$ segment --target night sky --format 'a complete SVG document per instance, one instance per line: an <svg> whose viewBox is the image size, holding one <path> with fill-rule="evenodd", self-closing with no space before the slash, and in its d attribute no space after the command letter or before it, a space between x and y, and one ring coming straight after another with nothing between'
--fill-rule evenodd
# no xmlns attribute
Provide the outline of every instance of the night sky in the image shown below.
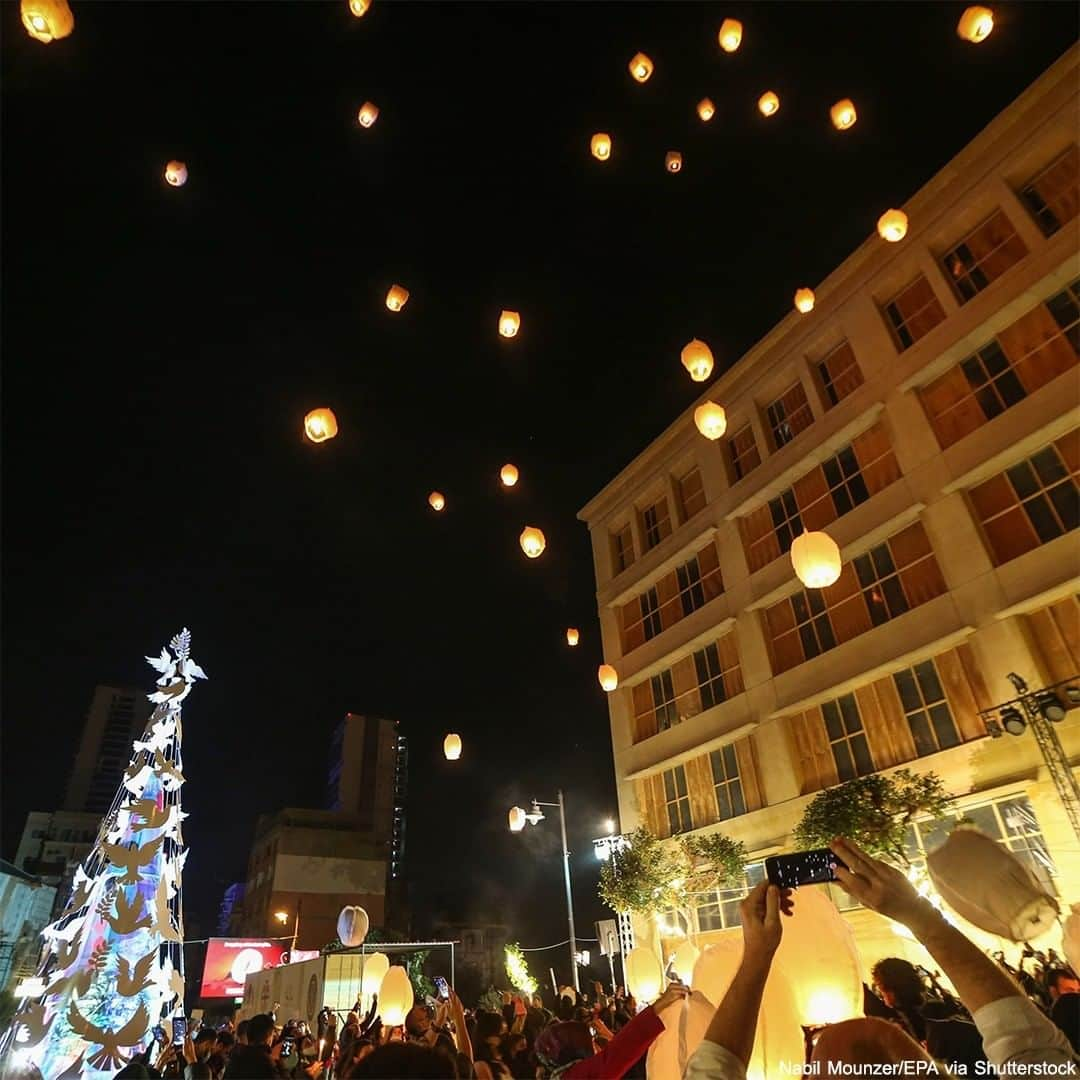
<svg viewBox="0 0 1080 1080"><path fill-rule="evenodd" d="M722 371L788 312L796 286L817 284L871 233L880 212L908 198L1077 38L1073 3L995 4L995 32L977 47L954 34L963 4L406 3L377 0L361 20L340 0L324 3L75 3L74 35L45 47L22 32L16 3L1 7L3 118L3 855L12 859L27 811L58 807L93 685L113 681L149 687L154 673L141 660L186 624L208 675L185 707L186 913L191 937L211 931L223 887L243 878L256 814L289 805L322 806L329 732L347 710L399 718L411 744L408 866L417 929L442 914L501 920L528 947L566 937L556 820L511 837L507 807L567 791L580 934L602 915L590 842L616 808L589 539L575 512L698 395L678 357L692 336L709 341ZM341 435L318 447L301 437L303 413L322 404L336 410ZM720 52L715 33L726 15L743 19L744 44L733 56ZM827 109L841 96L855 100L859 123L846 134L832 130ZM527 522L546 531L545 556L527 561L516 540ZM639 48L657 65L647 85L632 82L626 64ZM594 162L587 141L599 129L615 136L612 161ZM495 328L502 307L523 313L519 337L503 341ZM188 163L188 185L172 190L161 174L171 157ZM383 296L394 281L412 290L403 313L388 313ZM780 113L765 121L755 103L766 88L780 94ZM443 761L442 735L463 734L463 760ZM374 128L359 129L355 111L367 99L381 108ZM497 470L507 460L522 470L516 489L501 490ZM711 124L700 123L693 106L707 94L718 106ZM667 150L684 152L682 174L664 173ZM441 516L425 503L433 487L447 494ZM582 646L566 648L565 626L581 627Z"/></svg>

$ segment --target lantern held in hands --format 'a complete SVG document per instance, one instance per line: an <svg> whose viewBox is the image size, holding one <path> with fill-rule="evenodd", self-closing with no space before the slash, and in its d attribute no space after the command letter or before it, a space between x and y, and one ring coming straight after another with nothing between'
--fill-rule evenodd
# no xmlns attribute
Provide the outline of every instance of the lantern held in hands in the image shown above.
<svg viewBox="0 0 1080 1080"><path fill-rule="evenodd" d="M337 930L339 939L346 948L355 948L363 944L369 927L369 919L367 913L362 907L350 905L342 908L337 921Z"/></svg>
<svg viewBox="0 0 1080 1080"><path fill-rule="evenodd" d="M678 946L671 960L670 965L679 981L688 986L690 985L696 963L701 954L699 949L689 940L685 940Z"/></svg>
<svg viewBox="0 0 1080 1080"><path fill-rule="evenodd" d="M391 965L383 978L379 992L378 1012L384 1027L398 1027L403 1025L406 1017L414 1005L414 991L406 969L398 965Z"/></svg>
<svg viewBox="0 0 1080 1080"><path fill-rule="evenodd" d="M578 645L580 637L579 630L572 627L567 629L566 636L567 645L571 647L575 647Z"/></svg>
<svg viewBox="0 0 1080 1080"><path fill-rule="evenodd" d="M531 526L526 526L519 538L521 548L528 558L535 559L542 554L546 546L546 540L542 531L538 528Z"/></svg>
<svg viewBox="0 0 1080 1080"><path fill-rule="evenodd" d="M665 157L665 169L670 173L676 173L682 170L682 156L680 152L676 151L668 151Z"/></svg>
<svg viewBox="0 0 1080 1080"><path fill-rule="evenodd" d="M726 18L721 25L718 35L718 40L721 48L726 52L731 53L737 50L741 44L743 29L742 23L736 19Z"/></svg>
<svg viewBox="0 0 1080 1080"><path fill-rule="evenodd" d="M992 9L981 6L971 6L966 9L961 16L957 26L957 34L963 39L972 43L979 43L986 39L993 30L994 22Z"/></svg>
<svg viewBox="0 0 1080 1080"><path fill-rule="evenodd" d="M455 761L460 758L462 750L462 741L460 735L454 733L446 734L443 745L445 758L450 761Z"/></svg>
<svg viewBox="0 0 1080 1080"><path fill-rule="evenodd" d="M357 118L359 125L365 128L370 128L375 122L379 114L379 108L373 103L367 100L360 108L358 112Z"/></svg>
<svg viewBox="0 0 1080 1080"><path fill-rule="evenodd" d="M368 999L380 993L382 982L389 969L389 960L386 954L380 952L376 952L362 956L361 994Z"/></svg>
<svg viewBox="0 0 1080 1080"><path fill-rule="evenodd" d="M371 5L372 0L349 0L349 6L350 10L354 16L361 17L366 14Z"/></svg>
<svg viewBox="0 0 1080 1080"><path fill-rule="evenodd" d="M427 499L430 507L437 512L442 511L445 505L445 497L440 491L432 491Z"/></svg>
<svg viewBox="0 0 1080 1080"><path fill-rule="evenodd" d="M22 22L29 35L34 39L43 43L49 43L72 34L74 26L74 17L66 0L21 0L20 11Z"/></svg>
<svg viewBox="0 0 1080 1080"><path fill-rule="evenodd" d="M855 124L857 116L854 104L850 99L842 99L834 104L830 110L830 119L837 130L847 130Z"/></svg>
<svg viewBox="0 0 1080 1080"><path fill-rule="evenodd" d="M768 91L759 98L758 105L759 110L764 116L769 117L775 114L778 110L780 106L778 95L774 92Z"/></svg>
<svg viewBox="0 0 1080 1080"><path fill-rule="evenodd" d="M812 289L804 287L797 290L794 297L794 305L799 312L805 314L813 310L815 302L815 296Z"/></svg>
<svg viewBox="0 0 1080 1080"><path fill-rule="evenodd" d="M707 96L698 103L696 108L698 116L703 122L707 122L711 120L715 114L715 105Z"/></svg>
<svg viewBox="0 0 1080 1080"><path fill-rule="evenodd" d="M509 827L511 832L519 832L523 830L526 823L526 811L520 807L516 806L511 808L508 814L508 819Z"/></svg>
<svg viewBox="0 0 1080 1080"><path fill-rule="evenodd" d="M164 172L164 177L169 185L175 187L179 187L184 185L188 177L188 171L184 162L176 160L172 160L167 163Z"/></svg>
<svg viewBox="0 0 1080 1080"><path fill-rule="evenodd" d="M715 441L724 435L727 426L726 413L723 407L711 401L706 401L697 407L694 412L694 422L700 433L710 440Z"/></svg>
<svg viewBox="0 0 1080 1080"><path fill-rule="evenodd" d="M503 310L500 315L498 328L500 335L506 338L511 338L516 336L520 327L520 315L517 311Z"/></svg>
<svg viewBox="0 0 1080 1080"><path fill-rule="evenodd" d="M615 690L618 685L618 675L616 670L612 665L606 664L601 664L598 670L598 679L602 688L609 693Z"/></svg>
<svg viewBox="0 0 1080 1080"><path fill-rule="evenodd" d="M656 1000L661 994L663 983L663 973L658 959L651 949L640 946L631 950L624 958L627 989L639 1003L648 1004Z"/></svg>
<svg viewBox="0 0 1080 1080"><path fill-rule="evenodd" d="M683 348L681 354L681 362L695 382L701 382L706 380L712 372L714 365L713 355L707 344L695 338Z"/></svg>
<svg viewBox="0 0 1080 1080"><path fill-rule="evenodd" d="M335 415L332 410L326 407L321 407L311 411L304 417L304 429L306 437L317 444L337 436L338 426Z"/></svg>
<svg viewBox="0 0 1080 1080"><path fill-rule="evenodd" d="M638 52L631 60L628 66L631 74L635 81L642 83L646 82L653 72L654 68L653 62L645 53Z"/></svg>
<svg viewBox="0 0 1080 1080"><path fill-rule="evenodd" d="M808 588L825 588L835 583L841 574L842 562L839 547L829 535L822 531L804 532L792 542L790 553L791 562L798 578Z"/></svg>
<svg viewBox="0 0 1080 1080"><path fill-rule="evenodd" d="M519 472L516 466L510 463L505 463L500 470L500 480L504 487L511 487L515 486L519 478Z"/></svg>
<svg viewBox="0 0 1080 1080"><path fill-rule="evenodd" d="M405 288L395 283L388 291L385 302L388 309L394 312L398 312L402 310L409 298L409 291Z"/></svg>
<svg viewBox="0 0 1080 1080"><path fill-rule="evenodd" d="M882 238L889 242L900 242L905 236L908 229L908 217L903 211L896 209L888 209L879 219L877 225L877 231Z"/></svg>

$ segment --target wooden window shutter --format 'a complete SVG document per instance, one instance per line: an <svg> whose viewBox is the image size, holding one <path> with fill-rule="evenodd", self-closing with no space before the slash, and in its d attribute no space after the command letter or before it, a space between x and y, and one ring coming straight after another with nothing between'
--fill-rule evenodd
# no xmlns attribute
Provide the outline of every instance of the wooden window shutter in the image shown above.
<svg viewBox="0 0 1080 1080"><path fill-rule="evenodd" d="M935 657L935 662L949 706L962 740L966 741L983 736L987 733L985 725L978 712L978 706L964 667L954 649Z"/></svg>
<svg viewBox="0 0 1080 1080"><path fill-rule="evenodd" d="M917 757L914 739L902 707L892 676L887 676L866 688L866 696L873 698L864 705L863 692L858 693L858 702L875 764L881 769L912 760ZM867 718L872 714L873 733Z"/></svg>
<svg viewBox="0 0 1080 1080"><path fill-rule="evenodd" d="M799 776L801 794L809 794L838 783L839 778L826 734L820 706L801 714L795 714L787 718L787 727L789 739Z"/></svg>
<svg viewBox="0 0 1080 1080"><path fill-rule="evenodd" d="M743 692L744 688L739 657L737 631L731 630L721 638L717 642L719 656L724 677L725 688L728 699Z"/></svg>
<svg viewBox="0 0 1080 1080"><path fill-rule="evenodd" d="M710 761L708 755L702 755L685 762L688 794L690 800L693 828L698 828L715 823L719 818Z"/></svg>
<svg viewBox="0 0 1080 1080"><path fill-rule="evenodd" d="M635 717L634 722L633 740L635 744L656 733L656 720L650 684L647 680L633 687L633 705Z"/></svg>
<svg viewBox="0 0 1080 1080"><path fill-rule="evenodd" d="M655 774L635 782L639 812L647 828L658 838L667 838L670 834L663 788L662 774Z"/></svg>
<svg viewBox="0 0 1080 1080"><path fill-rule="evenodd" d="M682 617L677 578L675 573L671 572L663 577L657 582L656 587L660 605L661 625L662 629L666 629L678 622Z"/></svg>
<svg viewBox="0 0 1080 1080"><path fill-rule="evenodd" d="M1009 359L1025 389L1031 392L1077 363L1077 355L1069 340L1062 334L1060 328L1048 309L1041 303L997 335L997 339Z"/></svg>
<svg viewBox="0 0 1080 1080"><path fill-rule="evenodd" d="M1080 671L1080 602L1076 596L1069 596L1060 601L1026 616L1036 646L1044 661L1053 681L1068 679Z"/></svg>
<svg viewBox="0 0 1080 1080"><path fill-rule="evenodd" d="M702 710L702 705L696 670L692 655L678 661L672 668L672 679L679 718L697 716Z"/></svg>
<svg viewBox="0 0 1080 1080"><path fill-rule="evenodd" d="M758 767L756 743L751 735L735 742L734 746L747 813L759 809L764 805L764 800Z"/></svg>
<svg viewBox="0 0 1080 1080"><path fill-rule="evenodd" d="M986 418L972 392L971 387L961 367L957 365L935 380L918 390L918 395L940 446L945 449L986 422Z"/></svg>
<svg viewBox="0 0 1080 1080"><path fill-rule="evenodd" d="M699 570L706 602L720 595L723 591L723 582L720 570L718 550L715 541L711 541L697 553Z"/></svg>

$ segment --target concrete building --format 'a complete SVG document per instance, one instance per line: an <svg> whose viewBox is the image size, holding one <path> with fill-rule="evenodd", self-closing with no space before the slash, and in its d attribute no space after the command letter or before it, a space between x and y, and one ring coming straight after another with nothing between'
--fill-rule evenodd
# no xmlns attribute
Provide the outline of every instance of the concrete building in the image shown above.
<svg viewBox="0 0 1080 1080"><path fill-rule="evenodd" d="M1035 688L1071 678L1080 670L1077 478L1080 473L1080 257L1077 127L1080 52L1075 46L904 205L910 228L901 243L871 237L818 287L812 314L791 313L700 395L726 408L727 434L713 443L697 432L690 407L579 513L591 533L605 661L617 668L620 683L608 700L622 826L648 825L656 834L723 831L751 851L748 882L760 881L764 856L791 848L791 833L814 793L848 778L900 766L941 775L961 812L1020 855L1067 905L1080 900L1077 840L1031 733L991 739L982 711L1015 696L1006 674L1016 671ZM837 584L823 590L805 590L794 575L788 548L803 530L825 529L840 546L845 567ZM693 918L701 942L737 924L740 889L701 897ZM846 904L867 959L905 950L884 919ZM1073 767L1080 756L1080 709L1055 726ZM946 830L916 824L908 839L916 864ZM636 921L638 939L655 940L656 927Z"/></svg>
<svg viewBox="0 0 1080 1080"><path fill-rule="evenodd" d="M235 923L238 935L291 937L299 914L298 949L317 949L335 940L337 919L342 907L350 903L364 907L373 926L384 925L387 875L385 849L372 841L370 832L356 815L321 810L285 809L274 815L259 816L243 896Z"/></svg>
<svg viewBox="0 0 1080 1080"><path fill-rule="evenodd" d="M41 943L40 932L51 919L56 891L54 887L0 859L0 991L13 990L21 979L33 976L36 972Z"/></svg>
<svg viewBox="0 0 1080 1080"><path fill-rule="evenodd" d="M477 925L462 923L442 922L436 924L434 934L436 940L457 942L455 949L455 965L459 972L468 967L474 968L482 987L503 986L507 980L505 972L505 947L510 939L508 926L500 924Z"/></svg>
<svg viewBox="0 0 1080 1080"><path fill-rule="evenodd" d="M16 855L15 864L20 871L39 879L55 889L55 903L57 916L69 896L75 870L89 853L97 836L102 815L75 811L29 812Z"/></svg>

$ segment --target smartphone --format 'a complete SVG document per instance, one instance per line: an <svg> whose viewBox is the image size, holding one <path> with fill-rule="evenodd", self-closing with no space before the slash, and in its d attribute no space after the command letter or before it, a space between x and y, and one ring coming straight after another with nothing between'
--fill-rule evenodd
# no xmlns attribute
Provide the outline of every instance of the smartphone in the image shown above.
<svg viewBox="0 0 1080 1080"><path fill-rule="evenodd" d="M804 851L788 855L770 856L765 859L765 870L768 881L782 888L794 888L808 884L826 883L836 880L835 872L836 866L847 867L828 847Z"/></svg>
<svg viewBox="0 0 1080 1080"><path fill-rule="evenodd" d="M443 1000L448 1000L449 996L449 987L446 979L441 976L435 976L433 980L437 989L438 997Z"/></svg>
<svg viewBox="0 0 1080 1080"><path fill-rule="evenodd" d="M185 1017L181 1016L177 1016L173 1018L172 1027L172 1045L176 1047L183 1047L187 1033L187 1021Z"/></svg>
<svg viewBox="0 0 1080 1080"><path fill-rule="evenodd" d="M164 1046L167 1042L167 1040L164 1028L160 1025L155 1025L152 1029L152 1033L156 1042Z"/></svg>
<svg viewBox="0 0 1080 1080"><path fill-rule="evenodd" d="M293 1039L289 1038L285 1038L282 1042L282 1048L281 1057L287 1057L291 1056L293 1049Z"/></svg>

